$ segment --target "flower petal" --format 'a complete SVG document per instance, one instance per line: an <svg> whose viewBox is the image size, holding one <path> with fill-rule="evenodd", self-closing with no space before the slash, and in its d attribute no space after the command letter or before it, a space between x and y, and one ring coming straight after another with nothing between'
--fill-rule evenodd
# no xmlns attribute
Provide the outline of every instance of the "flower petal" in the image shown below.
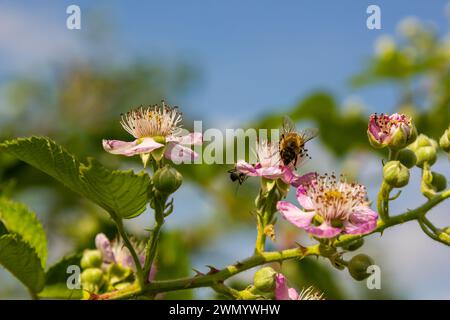
<svg viewBox="0 0 450 320"><path fill-rule="evenodd" d="M115 262L115 258L112 249L111 243L104 233L100 233L96 235L95 241L96 247L102 254L102 259L104 263L111 263Z"/></svg>
<svg viewBox="0 0 450 320"><path fill-rule="evenodd" d="M182 136L168 136L165 141L171 142L175 142L179 144L186 145L199 145L203 143L203 137L201 132L195 132Z"/></svg>
<svg viewBox="0 0 450 320"><path fill-rule="evenodd" d="M306 210L314 210L314 206L312 200L307 194L306 188L301 185L297 188L296 195L297 199L300 205Z"/></svg>
<svg viewBox="0 0 450 320"><path fill-rule="evenodd" d="M254 166L250 164L243 160L238 160L236 164L236 170L249 176L256 176L258 175L256 170Z"/></svg>
<svg viewBox="0 0 450 320"><path fill-rule="evenodd" d="M318 175L314 172L311 172L301 176L296 173L293 169L293 168L288 167L284 167L284 173L283 180L284 182L293 186L297 188L301 185L304 185L308 183L316 177Z"/></svg>
<svg viewBox="0 0 450 320"><path fill-rule="evenodd" d="M174 142L170 142L167 146L166 150L165 151L164 156L172 161L177 164L186 163L191 163L196 159L198 158L198 154L188 147L183 146L180 144Z"/></svg>
<svg viewBox="0 0 450 320"><path fill-rule="evenodd" d="M290 300L299 300L299 294L295 288L289 288L288 291L288 293Z"/></svg>
<svg viewBox="0 0 450 320"><path fill-rule="evenodd" d="M351 234L364 234L369 233L375 229L377 225L378 215L375 211L371 210L369 206L360 206L356 207L354 213L350 215L349 220L344 223L344 228L346 233Z"/></svg>
<svg viewBox="0 0 450 320"><path fill-rule="evenodd" d="M305 212L301 210L289 202L285 201L277 201L277 210L282 214L283 218L296 226L300 228L304 228L308 227L311 223L311 221L315 214L315 212Z"/></svg>
<svg viewBox="0 0 450 320"><path fill-rule="evenodd" d="M333 227L327 222L323 222L320 226L310 226L304 229L309 233L310 233L319 238L331 238L336 236L341 233L342 229Z"/></svg>
<svg viewBox="0 0 450 320"><path fill-rule="evenodd" d="M258 168L257 167L256 172L258 176L262 176L269 179L274 179L281 178L283 175L284 174L281 168L277 166L274 166L270 167L264 167Z"/></svg>
<svg viewBox="0 0 450 320"><path fill-rule="evenodd" d="M275 291L275 299L278 300L290 300L289 289L286 279L282 274L279 273L275 275L275 284L276 282Z"/></svg>
<svg viewBox="0 0 450 320"><path fill-rule="evenodd" d="M131 141L133 142L128 142L117 140L103 140L102 142L104 150L110 153L115 154L120 154L128 156L130 156L134 155L130 150L134 147L135 147L138 141L139 140Z"/></svg>
<svg viewBox="0 0 450 320"><path fill-rule="evenodd" d="M134 141L130 142L121 141L117 140L103 140L103 146L106 151L113 154L119 154L127 156L133 156L139 154L145 153L149 153L156 149L163 147L164 145L157 142L152 138L144 138L140 140L138 139Z"/></svg>

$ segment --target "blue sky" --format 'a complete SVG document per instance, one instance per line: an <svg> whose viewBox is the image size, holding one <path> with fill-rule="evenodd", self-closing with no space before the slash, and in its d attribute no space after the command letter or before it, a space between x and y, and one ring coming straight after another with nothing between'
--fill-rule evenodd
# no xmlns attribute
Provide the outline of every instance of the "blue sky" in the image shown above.
<svg viewBox="0 0 450 320"><path fill-rule="evenodd" d="M29 1L25 2L3 1L0 8L12 10L17 19L24 17L30 27L23 26L21 35L24 43L29 37L35 49L23 54L2 55L2 47L20 45L20 40L7 42L9 38L0 36L0 62L0 79L2 67L11 72L15 60L28 71L28 62L38 61L33 55L43 54L42 59L55 59L72 55L76 58L88 54L88 50L80 39L83 33L89 32L94 26L86 17L96 12L102 12L106 18L106 24L114 27L110 29L113 46L111 54L123 59L142 57L170 62L180 60L189 62L198 68L201 76L200 84L187 97L175 98L175 103L197 115L211 119L216 123L236 123L238 118L244 121L275 108L287 108L313 89L326 89L331 91L341 100L355 94L362 98L371 111L389 109L394 102L392 89L380 88L353 92L346 81L361 68L365 60L372 52L375 39L380 35L394 33L398 22L406 16L415 16L435 24L442 33L448 30L444 12L447 1L283 1L282 5L275 1L233 1L149 1L143 2L115 1ZM79 4L82 12L82 31L65 30L66 8L69 4ZM382 30L367 30L366 25L366 9L369 4L377 4L381 7Z"/></svg>

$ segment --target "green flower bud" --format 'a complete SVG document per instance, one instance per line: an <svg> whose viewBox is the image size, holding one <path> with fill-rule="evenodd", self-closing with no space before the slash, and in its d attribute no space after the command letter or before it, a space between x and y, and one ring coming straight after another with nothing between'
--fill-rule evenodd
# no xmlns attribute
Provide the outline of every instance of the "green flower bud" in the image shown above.
<svg viewBox="0 0 450 320"><path fill-rule="evenodd" d="M114 285L120 282L121 282L127 278L131 275L132 271L130 268L124 267L118 264L111 264L108 269L109 279L110 284Z"/></svg>
<svg viewBox="0 0 450 320"><path fill-rule="evenodd" d="M270 292L274 290L276 283L275 278L276 272L270 267L266 267L259 269L254 275L254 285L257 290L264 292Z"/></svg>
<svg viewBox="0 0 450 320"><path fill-rule="evenodd" d="M83 269L94 268L98 268L101 266L102 262L102 255L100 251L98 250L85 250L82 257L81 262L81 266Z"/></svg>
<svg viewBox="0 0 450 320"><path fill-rule="evenodd" d="M103 280L103 272L101 269L97 268L89 268L84 270L81 274L81 281L83 285L83 286L88 285L93 285L100 286Z"/></svg>
<svg viewBox="0 0 450 320"><path fill-rule="evenodd" d="M412 168L416 163L417 162L417 158L415 154L412 150L408 149L402 149L398 154L397 158L401 163L402 164L408 168Z"/></svg>
<svg viewBox="0 0 450 320"><path fill-rule="evenodd" d="M335 248L328 245L322 244L320 244L319 247L319 252L321 256L325 257L329 257L333 256L336 252L336 250Z"/></svg>
<svg viewBox="0 0 450 320"><path fill-rule="evenodd" d="M360 248L364 243L364 239L362 238L353 241L347 244L342 247L345 250L350 251L354 251Z"/></svg>
<svg viewBox="0 0 450 320"><path fill-rule="evenodd" d="M439 144L442 149L446 152L450 152L450 128L448 129L447 129L441 137L439 141Z"/></svg>
<svg viewBox="0 0 450 320"><path fill-rule="evenodd" d="M436 172L432 172L432 174L431 187L437 192L443 191L447 186L447 181L445 176Z"/></svg>
<svg viewBox="0 0 450 320"><path fill-rule="evenodd" d="M432 139L423 134L420 134L417 138L414 143L411 144L407 147L409 148L415 152L418 148L428 146L433 146L433 144Z"/></svg>
<svg viewBox="0 0 450 320"><path fill-rule="evenodd" d="M364 254L359 254L355 256L349 261L348 268L348 270L350 274L355 280L360 281L365 279L370 275L367 271L368 267L374 264L374 261L368 256Z"/></svg>
<svg viewBox="0 0 450 320"><path fill-rule="evenodd" d="M437 159L437 155L436 148L433 146L424 146L418 148L415 153L416 153L417 161L416 166L420 167L424 167L423 166L426 161L430 166L434 164L435 163Z"/></svg>
<svg viewBox="0 0 450 320"><path fill-rule="evenodd" d="M383 178L386 183L392 187L399 188L403 187L408 184L409 180L409 171L407 167L400 163L400 161L388 161L383 168Z"/></svg>
<svg viewBox="0 0 450 320"><path fill-rule="evenodd" d="M153 177L153 182L154 186L157 190L163 194L172 194L181 186L182 182L182 175L174 168L167 165L157 170Z"/></svg>

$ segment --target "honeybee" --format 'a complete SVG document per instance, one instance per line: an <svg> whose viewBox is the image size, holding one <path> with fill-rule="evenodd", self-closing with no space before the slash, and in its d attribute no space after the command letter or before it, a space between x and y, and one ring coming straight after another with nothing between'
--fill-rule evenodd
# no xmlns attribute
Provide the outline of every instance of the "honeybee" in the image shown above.
<svg viewBox="0 0 450 320"><path fill-rule="evenodd" d="M289 117L285 116L283 120L283 125L281 129L281 135L279 143L279 152L281 160L285 166L292 164L296 167L298 160L307 156L307 149L305 149L305 143L314 138L318 135L318 130L314 128L310 128L302 130L297 132L295 125Z"/></svg>
<svg viewBox="0 0 450 320"><path fill-rule="evenodd" d="M247 175L241 172L239 172L236 168L232 168L234 169L228 170L229 175L230 173L230 178L232 181L233 182L238 181L239 185L242 185L244 182L248 177Z"/></svg>

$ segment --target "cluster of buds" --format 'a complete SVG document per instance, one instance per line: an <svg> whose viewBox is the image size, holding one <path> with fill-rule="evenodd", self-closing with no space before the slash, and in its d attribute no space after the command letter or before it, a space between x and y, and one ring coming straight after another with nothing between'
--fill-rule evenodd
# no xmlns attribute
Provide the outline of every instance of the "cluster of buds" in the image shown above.
<svg viewBox="0 0 450 320"><path fill-rule="evenodd" d="M104 234L100 233L96 237L95 241L96 245L96 249L92 250L88 249L84 251L80 264L83 270L81 274L81 285L87 298L92 294L97 294L125 288L133 283L135 279L136 266L134 264L132 257L130 253L121 240L110 241ZM145 246L133 240L133 245L143 266L145 259ZM154 278L156 269L153 267L149 276L149 281Z"/></svg>

